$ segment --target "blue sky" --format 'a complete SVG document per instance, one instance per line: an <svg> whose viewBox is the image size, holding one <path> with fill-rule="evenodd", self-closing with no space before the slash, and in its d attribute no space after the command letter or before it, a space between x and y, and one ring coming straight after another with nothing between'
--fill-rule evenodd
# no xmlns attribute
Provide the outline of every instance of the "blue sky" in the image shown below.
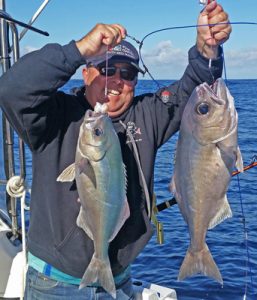
<svg viewBox="0 0 257 300"><path fill-rule="evenodd" d="M78 39L84 35L97 23L120 23L126 28L129 34L140 40L147 34L155 30L167 27L189 25L195 24L201 8L198 0L160 0L156 1L142 0L123 1L115 0L76 0L72 1L62 0L51 0L43 12L33 25L50 33L48 38L32 32L28 32L21 41L21 50L22 54L41 47L45 44L54 42L62 44L68 43L72 39ZM146 39L142 48L142 55L145 63L155 78L164 79L178 79L182 75L187 63L187 50L195 43L196 35L196 28L167 31L153 35ZM225 57L228 78L257 78L257 26L243 25L234 25L230 40L224 45ZM241 21L248 22L257 22L257 0L220 0L219 2L230 15L230 21L235 22ZM6 0L6 10L14 18L27 23L44 0ZM73 78L80 78L80 69Z"/></svg>

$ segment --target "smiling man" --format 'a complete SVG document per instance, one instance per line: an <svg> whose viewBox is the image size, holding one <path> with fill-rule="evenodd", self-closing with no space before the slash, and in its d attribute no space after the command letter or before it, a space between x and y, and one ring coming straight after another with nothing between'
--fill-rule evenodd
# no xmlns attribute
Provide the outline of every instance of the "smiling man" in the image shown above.
<svg viewBox="0 0 257 300"><path fill-rule="evenodd" d="M117 117L127 110L131 104L134 96L134 91L137 80L138 72L144 74L143 70L139 67L139 60L138 53L134 46L123 39L120 44L110 49L104 55L89 58L87 62L87 67L83 69L83 76L85 84L85 97L93 108L98 101L99 103L108 102L108 113L110 117Z"/></svg>
<svg viewBox="0 0 257 300"><path fill-rule="evenodd" d="M50 44L21 58L13 67L0 78L0 105L12 125L31 150L33 159L33 178L31 196L31 212L27 243L28 247L28 265L25 299L51 300L62 299L94 299L105 300L113 298L98 284L97 278L93 284L82 289L77 288L94 252L93 242L87 234L75 224L80 210L76 183L60 183L55 180L65 168L74 162L76 148L80 127L87 110L94 108L96 102L107 103L109 116L118 135L127 175L127 196L130 212L130 216L110 244L109 249L109 257L119 300L135 299L130 276L130 265L151 238L153 231L150 219L151 209L150 203L153 195L153 182L154 164L157 151L179 128L182 114L186 103L195 87L203 82L211 83L222 74L222 52L219 45L227 40L231 31L230 24L198 27L196 45L189 50L189 63L181 79L174 83L153 93L134 96L138 72L142 72L139 66L138 54L134 46L124 40L126 36L126 28L117 24L98 24L78 42L72 41L68 45ZM198 19L200 25L228 21L228 16L220 5L214 1L201 12ZM59 90L66 84L81 65L87 66L83 69L84 87L70 95Z"/></svg>

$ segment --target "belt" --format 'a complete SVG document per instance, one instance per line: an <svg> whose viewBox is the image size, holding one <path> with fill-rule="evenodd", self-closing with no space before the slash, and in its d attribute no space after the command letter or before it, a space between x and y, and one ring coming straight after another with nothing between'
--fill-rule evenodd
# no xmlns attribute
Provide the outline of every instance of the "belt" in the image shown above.
<svg viewBox="0 0 257 300"><path fill-rule="evenodd" d="M33 254L29 252L28 255L28 265L33 268L40 273L41 273L57 281L70 284L79 285L80 285L81 279L67 274L57 269L56 268L37 257L33 255ZM123 272L115 276L114 275L114 279L115 285L119 285L130 277L130 266L128 266ZM100 287L100 284L96 283L91 284L90 286L95 287Z"/></svg>

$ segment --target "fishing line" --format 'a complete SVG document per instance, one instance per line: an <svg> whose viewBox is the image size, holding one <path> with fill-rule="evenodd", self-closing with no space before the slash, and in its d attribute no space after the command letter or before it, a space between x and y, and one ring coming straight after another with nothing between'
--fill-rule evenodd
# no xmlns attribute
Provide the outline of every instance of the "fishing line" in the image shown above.
<svg viewBox="0 0 257 300"><path fill-rule="evenodd" d="M243 205L241 190L239 174L237 174L237 179L239 191L240 205L241 207L242 219L244 234L245 245L247 257L246 259L245 272L245 279L246 277L245 288L244 299L246 299L248 288L247 277L248 279L248 269L250 272L251 285L253 286L252 272L250 262L250 258L248 242L248 231L247 231L245 215Z"/></svg>
<svg viewBox="0 0 257 300"><path fill-rule="evenodd" d="M156 80L155 79L145 64L143 59L142 56L141 52L143 45L144 41L150 36L157 33L165 31L181 29L195 28L200 27L209 26L223 25L227 24L234 25L257 25L257 23L255 22L221 22L217 23L203 24L187 25L179 26L168 27L156 30L149 33L144 36L141 41L140 41L134 37L128 34L127 33L127 37L139 44L139 58L142 64L145 71L155 83L158 87L159 88L161 87L160 83ZM224 51L223 54L223 62L225 61L224 56ZM226 73L226 68L225 71L225 77L227 76Z"/></svg>
<svg viewBox="0 0 257 300"><path fill-rule="evenodd" d="M224 79L226 85L228 86L227 74L226 67L225 59L224 54L224 49L223 45L221 45L222 49L223 61L223 65Z"/></svg>
<svg viewBox="0 0 257 300"><path fill-rule="evenodd" d="M107 44L106 48L107 46L106 52L105 65L106 69L105 82L105 86L104 95L105 99L107 98L108 90L108 52L109 48Z"/></svg>

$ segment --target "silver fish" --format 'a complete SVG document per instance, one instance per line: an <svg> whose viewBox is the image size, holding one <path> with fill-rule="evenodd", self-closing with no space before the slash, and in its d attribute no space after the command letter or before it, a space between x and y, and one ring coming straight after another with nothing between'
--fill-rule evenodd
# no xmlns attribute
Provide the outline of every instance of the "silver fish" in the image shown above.
<svg viewBox="0 0 257 300"><path fill-rule="evenodd" d="M222 277L205 241L207 230L214 227L225 219L232 216L232 212L229 205L226 194L235 165L239 171L243 171L243 163L237 140L237 134L238 116L234 104L234 100L226 86L223 80L219 77L212 87L204 83L195 88L187 104L183 113L180 129L176 153L174 172L171 184L171 190L174 194L182 214L188 226L190 235L190 244L183 262L178 276L178 280L182 280L187 277L195 274L200 273L213 278L222 283Z"/></svg>
<svg viewBox="0 0 257 300"><path fill-rule="evenodd" d="M103 113L105 110L98 103L94 111L88 110L85 115L84 120L80 128L79 136L76 151L75 163L66 168L57 179L57 181L73 181L75 178L81 205L80 211L77 219L77 223L93 241L95 251L90 263L83 276L80 286L82 288L97 281L114 298L116 298L116 291L108 254L109 243L113 240L130 214L129 208L126 196L126 174L122 159L120 143L111 121L107 114Z"/></svg>

